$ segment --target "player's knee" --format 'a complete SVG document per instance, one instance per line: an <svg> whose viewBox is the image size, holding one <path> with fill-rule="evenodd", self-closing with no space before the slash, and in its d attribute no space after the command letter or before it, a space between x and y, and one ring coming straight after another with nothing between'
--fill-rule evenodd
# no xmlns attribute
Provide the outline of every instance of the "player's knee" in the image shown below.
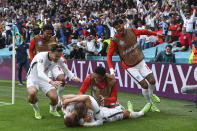
<svg viewBox="0 0 197 131"><path fill-rule="evenodd" d="M148 75L145 79L147 79L148 82L153 85L155 84L155 79L152 73Z"/></svg>
<svg viewBox="0 0 197 131"><path fill-rule="evenodd" d="M155 79L150 79L149 83L152 85L155 85Z"/></svg>
<svg viewBox="0 0 197 131"><path fill-rule="evenodd" d="M58 96L57 95L54 95L50 96L50 98L51 102L52 100L52 103L58 103Z"/></svg>
<svg viewBox="0 0 197 131"><path fill-rule="evenodd" d="M61 81L62 81L62 86L66 85L65 84L65 80L66 82L65 77L62 73L62 75L59 75L56 79L56 80Z"/></svg>
<svg viewBox="0 0 197 131"><path fill-rule="evenodd" d="M147 89L148 89L148 83L144 80L143 80L138 84L140 84L142 88Z"/></svg>
<svg viewBox="0 0 197 131"><path fill-rule="evenodd" d="M32 90L29 92L28 93L30 98L34 98L36 95L36 91Z"/></svg>

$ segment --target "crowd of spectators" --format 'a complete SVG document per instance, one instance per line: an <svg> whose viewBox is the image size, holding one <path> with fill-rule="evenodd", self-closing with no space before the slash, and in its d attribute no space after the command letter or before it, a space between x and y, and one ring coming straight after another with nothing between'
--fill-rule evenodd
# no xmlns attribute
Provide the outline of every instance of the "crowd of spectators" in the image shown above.
<svg viewBox="0 0 197 131"><path fill-rule="evenodd" d="M156 45L163 42L173 43L172 45L177 45L187 47L176 51L186 50L191 47L191 40L197 36L197 21L196 4L195 0L33 0L35 1L27 0L7 0L7 2L2 0L0 8L0 48L4 48L12 43L12 29L13 25L16 25L22 38L24 43L29 43L32 37L42 32L42 26L45 24L52 24L54 28L54 34L59 42L66 46L70 51L68 58L83 59L88 55L100 55L105 56L107 53L108 47L110 43L110 38L112 38L116 32L112 25L116 19L122 19L124 22L125 28L134 28L151 30L156 32L160 32L166 36L165 39L159 39L153 36L149 36L143 35L138 38L138 42L142 50ZM184 32L189 33L190 40L186 41L183 31ZM179 39L185 41L184 43L174 44Z"/></svg>

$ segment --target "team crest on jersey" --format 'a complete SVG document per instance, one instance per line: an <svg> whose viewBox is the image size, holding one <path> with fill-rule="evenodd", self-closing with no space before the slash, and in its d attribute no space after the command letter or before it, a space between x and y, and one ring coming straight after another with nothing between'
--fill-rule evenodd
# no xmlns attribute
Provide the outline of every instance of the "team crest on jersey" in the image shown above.
<svg viewBox="0 0 197 131"><path fill-rule="evenodd" d="M43 63L43 59L41 59L40 58L39 63Z"/></svg>
<svg viewBox="0 0 197 131"><path fill-rule="evenodd" d="M39 41L38 44L39 46L43 45L42 41Z"/></svg>

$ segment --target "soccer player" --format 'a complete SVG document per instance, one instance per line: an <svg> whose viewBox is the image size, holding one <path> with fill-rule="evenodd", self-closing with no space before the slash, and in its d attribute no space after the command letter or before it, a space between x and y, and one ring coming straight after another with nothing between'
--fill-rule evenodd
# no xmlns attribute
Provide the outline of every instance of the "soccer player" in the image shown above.
<svg viewBox="0 0 197 131"><path fill-rule="evenodd" d="M152 101L153 100L156 102L160 102L160 100L154 93L153 95L153 91L155 87L155 79L152 72L146 64L144 60L144 56L140 47L137 43L137 36L142 35L153 35L161 37L163 37L163 36L154 32L143 29L134 29L136 28L128 29L124 29L124 25L123 20L119 19L114 22L113 26L114 26L117 32L114 37L111 41L108 52L107 58L107 62L110 70L110 74L114 74L115 72L112 63L112 57L116 49L119 53L120 58L122 62L122 66L128 73L134 82L141 85L142 89L142 93L147 102L152 104L151 109L153 111L155 111L160 112L160 111Z"/></svg>
<svg viewBox="0 0 197 131"><path fill-rule="evenodd" d="M62 81L55 81L48 76L49 71L52 69L57 65L61 67L63 72L70 78L74 81L78 82L82 82L81 81L78 77L75 77L73 73L69 70L67 66L64 62L63 58L61 58L62 52L64 47L62 45L54 44L55 45L51 45L51 51L49 52L42 52L36 55L33 59L31 63L30 68L27 75L27 84L28 100L31 104L35 112L35 117L36 119L40 119L42 118L40 114L38 104L37 105L38 99L37 94L39 89L41 89L46 95L50 100L49 105L50 103L50 109L49 113L55 116L60 117L60 115L56 110L56 106L58 102L58 98L55 87L61 86L63 84Z"/></svg>
<svg viewBox="0 0 197 131"><path fill-rule="evenodd" d="M96 99L99 105L111 108L111 107L115 107L117 103L117 85L115 77L107 73L106 72L105 68L101 66L98 66L94 71L94 73L88 75L85 79L79 91L78 90L78 94L85 94L86 90L90 87L91 87L92 96Z"/></svg>
<svg viewBox="0 0 197 131"><path fill-rule="evenodd" d="M99 107L98 103L96 101L92 96L88 95L63 95L62 100L63 107L66 108L64 111L64 121L65 125L69 127L78 126L98 126L103 124L103 122L111 122L128 118L136 118L140 117L144 115L144 113L148 112L151 106L151 104L148 104L150 105L145 107L139 112L135 112L134 113L132 104L129 101L128 104L128 110L121 106L122 105L114 107L116 108ZM70 103L75 104L80 104L76 106L74 105L72 109L71 108L69 112L67 109L72 105L69 105ZM83 119L81 119L84 115L84 112L87 112L87 116ZM79 109L84 109L83 111L81 110L79 112ZM83 116L82 117L78 117L81 116ZM89 117L89 119L86 118ZM88 121L88 122L86 121L87 119ZM85 108L84 106L85 104Z"/></svg>
<svg viewBox="0 0 197 131"><path fill-rule="evenodd" d="M30 43L29 50L30 59L33 60L34 56L40 52L49 51L50 51L51 46L55 43L57 43L56 38L57 37L53 36L54 29L52 25L48 25L48 24L43 26L43 35L37 35L31 39ZM65 77L66 77L64 73L61 68L57 65L52 69L51 69L50 73L50 77L58 81L62 81L62 82L61 86L57 87L58 101L60 104L60 95L61 91L63 91L65 83ZM66 64L66 58L65 60L62 54L63 59Z"/></svg>
<svg viewBox="0 0 197 131"><path fill-rule="evenodd" d="M196 96L196 100L195 98L194 102L197 109L197 85L186 85L187 86L183 86L181 89L181 93L182 93L186 94L184 93L189 94L195 94Z"/></svg>

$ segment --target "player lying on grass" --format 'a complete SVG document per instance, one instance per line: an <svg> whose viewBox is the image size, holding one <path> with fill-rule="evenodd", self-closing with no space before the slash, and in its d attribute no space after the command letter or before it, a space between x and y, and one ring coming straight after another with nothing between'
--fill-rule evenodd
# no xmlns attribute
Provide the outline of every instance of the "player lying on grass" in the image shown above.
<svg viewBox="0 0 197 131"><path fill-rule="evenodd" d="M64 62L63 58L61 58L64 47L61 45L53 44L55 45L51 45L51 51L47 52L42 52L37 54L33 59L31 63L31 65L27 75L27 84L28 100L31 104L35 112L35 117L36 119L40 119L42 118L40 114L38 104L37 106L38 99L37 94L39 89L43 89L42 90L50 100L49 105L50 103L50 109L49 113L55 116L61 117L60 116L60 115L56 110L56 106L58 102L58 97L55 86L56 87L60 86L62 85L62 81L54 81L53 79L49 78L48 74L51 69L58 64L63 70L63 71L68 77L74 81L79 82L81 82L81 80L77 77L69 70L67 65Z"/></svg>
<svg viewBox="0 0 197 131"><path fill-rule="evenodd" d="M103 124L103 122L111 122L129 118L137 118L142 116L151 109L151 105L147 106L145 106L142 110L138 112L134 112L133 109L133 107L130 101L128 101L128 109L126 109L122 106L121 105L117 106L114 108L110 108L99 106L97 102L92 96L88 95L63 95L62 97L62 101L64 117L64 123L67 127L84 126L98 126Z"/></svg>

